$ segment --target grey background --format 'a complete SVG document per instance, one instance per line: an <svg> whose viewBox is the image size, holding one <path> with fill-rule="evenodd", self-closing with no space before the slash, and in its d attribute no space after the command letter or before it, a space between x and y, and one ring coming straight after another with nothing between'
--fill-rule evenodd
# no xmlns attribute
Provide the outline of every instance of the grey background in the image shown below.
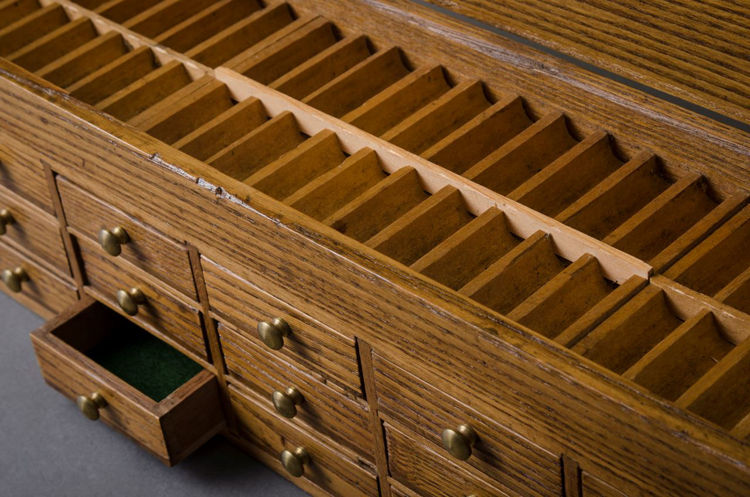
<svg viewBox="0 0 750 497"><path fill-rule="evenodd" d="M44 321L0 291L0 413L0 496L16 497L31 496L176 496L185 497L211 495L252 497L259 496L299 497L307 494L218 436L175 467L168 468L125 436L100 423L87 420L77 410L74 404L44 383L39 372L28 334Z"/></svg>

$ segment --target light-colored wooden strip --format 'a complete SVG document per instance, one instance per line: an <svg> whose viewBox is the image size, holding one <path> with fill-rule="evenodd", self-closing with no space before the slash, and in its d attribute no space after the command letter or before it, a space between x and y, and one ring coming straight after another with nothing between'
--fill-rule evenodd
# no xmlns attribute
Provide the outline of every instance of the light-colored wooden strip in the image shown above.
<svg viewBox="0 0 750 497"><path fill-rule="evenodd" d="M356 108L372 97L397 81L409 72L399 48L391 47L379 51L332 80L302 100L307 104L333 116L340 117Z"/></svg>
<svg viewBox="0 0 750 497"><path fill-rule="evenodd" d="M411 264L472 220L472 216L468 212L459 191L451 186L446 186L416 206L368 240L366 244L378 251L406 265Z"/></svg>
<svg viewBox="0 0 750 497"><path fill-rule="evenodd" d="M37 10L41 9L41 7L38 0L6 0L0 3L0 30Z"/></svg>
<svg viewBox="0 0 750 497"><path fill-rule="evenodd" d="M555 253L551 238L548 234L539 231L515 247L460 289L460 292L497 311L504 314L510 311L526 298L564 269L564 263Z"/></svg>
<svg viewBox="0 0 750 497"><path fill-rule="evenodd" d="M221 0L158 35L154 40L158 43L180 52L184 52L230 26L261 8L257 0Z"/></svg>
<svg viewBox="0 0 750 497"><path fill-rule="evenodd" d="M283 3L267 7L258 11L202 42L184 53L185 55L197 61L210 67L215 67L224 63L293 22L293 16L288 5Z"/></svg>
<svg viewBox="0 0 750 497"><path fill-rule="evenodd" d="M296 148L244 180L245 183L250 185L274 198L283 199L287 197L316 177L342 163L347 158L340 146L336 134L329 130L325 130L311 137Z"/></svg>
<svg viewBox="0 0 750 497"><path fill-rule="evenodd" d="M683 394L679 398L676 402L678 406L691 411L729 430L744 419L750 411L750 340L745 340L730 352L717 364L705 374Z"/></svg>
<svg viewBox="0 0 750 497"><path fill-rule="evenodd" d="M507 194L551 163L576 144L576 140L571 135L567 128L566 119L562 114L554 113L545 116L530 126L465 172L464 176L492 190L502 194Z"/></svg>
<svg viewBox="0 0 750 497"><path fill-rule="evenodd" d="M431 66L416 69L371 98L355 109L342 116L341 119L365 131L378 136L385 132L450 89L450 85L446 79L443 68L439 66Z"/></svg>
<svg viewBox="0 0 750 497"><path fill-rule="evenodd" d="M94 105L117 92L141 78L157 67L156 62L150 49L144 46L135 49L104 66L66 88L71 95L89 104Z"/></svg>
<svg viewBox="0 0 750 497"><path fill-rule="evenodd" d="M129 120L130 124L169 144L173 143L231 107L232 103L226 86L208 75L173 93Z"/></svg>
<svg viewBox="0 0 750 497"><path fill-rule="evenodd" d="M568 347L571 347L615 312L645 287L647 283L647 279L637 276L633 276L615 289L574 322L567 327L564 331L554 338L556 342Z"/></svg>
<svg viewBox="0 0 750 497"><path fill-rule="evenodd" d="M125 54L128 49L122 37L119 33L111 31L84 44L78 48L40 68L36 73L41 77L61 87L65 88Z"/></svg>
<svg viewBox="0 0 750 497"><path fill-rule="evenodd" d="M620 168L556 216L557 219L600 240L667 188L671 183L660 174L660 169L655 157L647 153L639 153Z"/></svg>
<svg viewBox="0 0 750 497"><path fill-rule="evenodd" d="M167 30L211 5L212 0L163 0L122 23L123 27L139 33L148 38L155 38L161 33Z"/></svg>
<svg viewBox="0 0 750 497"><path fill-rule="evenodd" d="M493 207L481 214L412 264L411 268L453 289L459 289L514 247L520 243L520 239L510 233L504 213Z"/></svg>
<svg viewBox="0 0 750 497"><path fill-rule="evenodd" d="M247 99L235 105L185 136L176 142L172 146L200 160L205 160L259 126L268 119L262 104L258 99Z"/></svg>
<svg viewBox="0 0 750 497"><path fill-rule="evenodd" d="M62 26L68 22L68 17L64 9L58 4L50 4L0 29L0 56L5 57Z"/></svg>
<svg viewBox="0 0 750 497"><path fill-rule="evenodd" d="M381 138L416 154L420 154L431 146L488 108L491 104L485 94L483 84L477 81L467 81L457 85L432 102L424 106L415 113L383 134Z"/></svg>
<svg viewBox="0 0 750 497"><path fill-rule="evenodd" d="M246 178L255 171L272 162L304 141L305 137L300 131L293 114L284 112L267 121L243 137L222 149L206 161L220 171L232 177L240 180Z"/></svg>
<svg viewBox="0 0 750 497"><path fill-rule="evenodd" d="M681 324L681 320L673 313L667 304L664 292L659 288L652 285L647 287L600 325L573 346L572 350L617 373L623 373L671 332Z"/></svg>
<svg viewBox="0 0 750 497"><path fill-rule="evenodd" d="M715 296L716 299L726 304L736 308L745 313L750 315L750 268L748 268L718 292Z"/></svg>
<svg viewBox="0 0 750 497"><path fill-rule="evenodd" d="M184 66L175 60L151 72L96 104L97 108L118 118L126 121L165 98L176 91L190 83L190 78Z"/></svg>
<svg viewBox="0 0 750 497"><path fill-rule="evenodd" d="M606 132L599 130L587 136L554 161L513 190L508 196L549 216L555 216L615 171L623 162L615 155L610 139Z"/></svg>
<svg viewBox="0 0 750 497"><path fill-rule="evenodd" d="M109 0L76 0L75 4L83 8L88 10L92 10L98 7L104 3Z"/></svg>
<svg viewBox="0 0 750 497"><path fill-rule="evenodd" d="M427 197L416 171L412 168L402 168L369 189L327 218L323 222L346 235L358 241L364 242L407 212Z"/></svg>
<svg viewBox="0 0 750 497"><path fill-rule="evenodd" d="M547 337L555 337L588 311L614 290L614 286L603 277L597 260L589 255L585 255L574 262L528 297L508 314L508 317Z"/></svg>
<svg viewBox="0 0 750 497"><path fill-rule="evenodd" d="M531 120L527 114L519 97L513 96L497 102L463 125L449 134L426 150L421 155L425 158L454 172L461 174L531 124Z"/></svg>
<svg viewBox="0 0 750 497"><path fill-rule="evenodd" d="M734 346L722 334L711 312L704 309L685 321L625 372L623 376L636 382L656 394L669 400L675 400L713 366L719 362Z"/></svg>
<svg viewBox="0 0 750 497"><path fill-rule="evenodd" d="M342 39L294 68L271 83L270 86L294 98L302 99L364 60L371 54L369 43L366 37L362 35L357 35Z"/></svg>
<svg viewBox="0 0 750 497"><path fill-rule="evenodd" d="M145 11L155 5L154 0L112 0L103 3L94 9L94 12L115 22L121 24L128 20Z"/></svg>
<svg viewBox="0 0 750 497"><path fill-rule="evenodd" d="M386 176L380 165L376 154L371 149L363 148L346 159L343 163L318 177L285 199L285 203L318 220L324 219L385 178Z"/></svg>
<svg viewBox="0 0 750 497"><path fill-rule="evenodd" d="M695 173L690 173L677 181L604 238L605 242L644 260L649 260L660 252L718 205L707 192L707 184L701 176Z"/></svg>

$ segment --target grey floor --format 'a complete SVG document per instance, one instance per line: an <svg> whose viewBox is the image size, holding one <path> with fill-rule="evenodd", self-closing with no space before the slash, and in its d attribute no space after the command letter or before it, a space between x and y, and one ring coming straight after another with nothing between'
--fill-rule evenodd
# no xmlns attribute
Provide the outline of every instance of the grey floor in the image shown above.
<svg viewBox="0 0 750 497"><path fill-rule="evenodd" d="M247 455L217 437L174 468L167 468L124 436L99 423L87 420L78 412L73 403L44 384L39 373L28 334L44 322L0 291L0 413L0 497L42 496L178 496L183 497L213 495L225 497L241 496L245 497L266 496L292 497L308 495Z"/></svg>

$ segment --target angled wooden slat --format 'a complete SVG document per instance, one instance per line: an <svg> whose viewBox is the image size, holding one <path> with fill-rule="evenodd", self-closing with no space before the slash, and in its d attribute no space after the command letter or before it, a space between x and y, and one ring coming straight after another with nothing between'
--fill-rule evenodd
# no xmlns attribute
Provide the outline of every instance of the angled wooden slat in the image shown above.
<svg viewBox="0 0 750 497"><path fill-rule="evenodd" d="M147 10L155 4L155 0L111 0L102 4L92 10L97 13L119 24L124 22Z"/></svg>
<svg viewBox="0 0 750 497"><path fill-rule="evenodd" d="M171 48L179 52L184 52L230 26L261 8L260 4L255 0L221 0L158 35L154 40L158 43Z"/></svg>
<svg viewBox="0 0 750 497"><path fill-rule="evenodd" d="M412 264L411 268L453 289L459 289L514 247L520 243L520 239L513 235L510 231L504 214L493 206L468 223Z"/></svg>
<svg viewBox="0 0 750 497"><path fill-rule="evenodd" d="M123 27L129 29L149 38L154 38L163 32L211 5L212 0L163 0L122 23Z"/></svg>
<svg viewBox="0 0 750 497"><path fill-rule="evenodd" d="M0 30L37 10L42 9L38 0L6 0L0 3Z"/></svg>
<svg viewBox="0 0 750 497"><path fill-rule="evenodd" d="M664 291L650 284L642 291L626 304L572 347L572 350L619 374L623 373L670 333L679 326L682 322L671 310L667 304Z"/></svg>
<svg viewBox="0 0 750 497"><path fill-rule="evenodd" d="M675 400L731 350L734 346L723 335L710 311L703 309L685 321L647 353L624 373L625 377L645 387L654 393L669 400Z"/></svg>
<svg viewBox="0 0 750 497"><path fill-rule="evenodd" d="M750 268L748 268L715 294L715 299L733 307L747 314L750 314Z"/></svg>
<svg viewBox="0 0 750 497"><path fill-rule="evenodd" d="M537 232L519 244L461 288L460 292L501 313L507 313L543 285L563 270L565 266L564 262L556 255L550 235L541 231Z"/></svg>
<svg viewBox="0 0 750 497"><path fill-rule="evenodd" d="M98 7L103 4L109 0L76 0L76 4L88 10L92 10Z"/></svg>
<svg viewBox="0 0 750 497"><path fill-rule="evenodd" d="M172 61L154 70L96 104L97 108L118 118L126 121L170 95L181 88L189 84L191 80L184 66L176 61Z"/></svg>
<svg viewBox="0 0 750 497"><path fill-rule="evenodd" d="M358 128L375 135L379 136L450 89L450 85L446 79L442 66L433 66L416 69L340 118L344 121L350 123Z"/></svg>
<svg viewBox="0 0 750 497"><path fill-rule="evenodd" d="M329 130L324 130L311 137L296 148L244 180L245 183L250 185L274 198L284 199L315 178L343 162L346 158L335 133Z"/></svg>
<svg viewBox="0 0 750 497"><path fill-rule="evenodd" d="M289 112L282 112L234 142L228 145L208 159L207 162L220 171L238 180L246 178L257 170L272 162L288 151L292 150L305 140L305 136L300 132L295 116Z"/></svg>
<svg viewBox="0 0 750 497"><path fill-rule="evenodd" d="M228 61L252 46L278 32L293 22L294 18L288 5L284 3L265 8L254 13L248 17L219 32L185 52L186 56L210 67L216 67Z"/></svg>
<svg viewBox="0 0 750 497"><path fill-rule="evenodd" d="M750 340L745 340L726 355L720 361L679 397L676 402L678 406L691 411L727 429L731 429L737 424L743 421L750 411Z"/></svg>
<svg viewBox="0 0 750 497"><path fill-rule="evenodd" d="M347 158L343 163L318 177L286 198L283 202L318 220L322 220L335 212L375 185L386 177L386 173L382 170L376 153L370 149L363 148Z"/></svg>
<svg viewBox="0 0 750 497"><path fill-rule="evenodd" d="M64 25L68 22L68 17L64 9L58 4L50 4L0 29L0 56L5 57Z"/></svg>
<svg viewBox="0 0 750 497"><path fill-rule="evenodd" d="M262 104L258 99L250 98L238 103L177 141L172 146L200 160L205 160L259 126L269 119Z"/></svg>
<svg viewBox="0 0 750 497"><path fill-rule="evenodd" d="M491 106L485 94L483 84L478 81L468 81L459 84L447 91L434 101L426 105L382 135L383 139L414 153L420 154L449 134Z"/></svg>
<svg viewBox="0 0 750 497"><path fill-rule="evenodd" d="M169 144L173 143L212 119L231 107L232 103L227 86L209 76L205 76L173 93L129 120L130 124Z"/></svg>
<svg viewBox="0 0 750 497"><path fill-rule="evenodd" d="M740 422L735 425L731 432L733 436L734 436L741 440L750 441L750 411Z"/></svg>
<svg viewBox="0 0 750 497"><path fill-rule="evenodd" d="M614 290L615 286L606 280L602 274L598 261L593 256L585 255L578 259L524 300L509 313L508 317L547 337L555 337L588 311Z"/></svg>
<svg viewBox="0 0 750 497"><path fill-rule="evenodd" d="M615 155L610 138L605 131L596 131L583 139L554 161L513 190L508 197L549 216L555 216L611 174L622 165L622 161Z"/></svg>
<svg viewBox="0 0 750 497"><path fill-rule="evenodd" d="M519 133L532 122L528 116L519 97L513 96L497 102L449 134L426 150L421 155L425 158L454 172L461 174L490 153L500 147L511 138Z"/></svg>
<svg viewBox="0 0 750 497"><path fill-rule="evenodd" d="M495 151L473 166L462 175L500 194L507 194L547 166L577 143L568 130L565 117L559 113L553 113L545 116L528 127Z"/></svg>
<svg viewBox="0 0 750 497"><path fill-rule="evenodd" d="M407 212L428 196L423 187L415 170L409 166L398 170L364 192L324 220L323 222L355 240L364 242Z"/></svg>
<svg viewBox="0 0 750 497"><path fill-rule="evenodd" d="M629 161L576 201L557 215L556 219L595 238L601 239L639 210L651 200L669 187L670 182L662 176L656 158L647 153L639 153Z"/></svg>
<svg viewBox="0 0 750 497"><path fill-rule="evenodd" d="M446 186L416 206L368 240L366 244L378 251L406 265L411 264L472 220L472 216L467 210L459 190L451 186Z"/></svg>
<svg viewBox="0 0 750 497"><path fill-rule="evenodd" d="M648 281L644 278L637 276L632 276L606 296L554 338L556 342L568 347L572 347L582 338L604 321L645 287Z"/></svg>
<svg viewBox="0 0 750 497"><path fill-rule="evenodd" d="M302 99L364 60L372 53L366 37L362 35L357 35L342 39L296 67L274 81L269 86L290 96L298 99Z"/></svg>
<svg viewBox="0 0 750 497"><path fill-rule="evenodd" d="M111 31L82 45L78 48L40 68L36 73L41 77L63 88L67 87L127 53L128 49L121 34Z"/></svg>
<svg viewBox="0 0 750 497"><path fill-rule="evenodd" d="M72 96L93 105L121 90L157 68L157 63L149 47L142 46L118 58L71 85L67 89Z"/></svg>
<svg viewBox="0 0 750 497"><path fill-rule="evenodd" d="M33 72L93 39L98 35L92 23L88 18L81 17L65 24L28 44L7 57L11 61Z"/></svg>
<svg viewBox="0 0 750 497"><path fill-rule="evenodd" d="M361 105L367 100L396 82L410 72L398 47L390 47L377 52L332 80L302 100L309 105L336 117L340 117Z"/></svg>

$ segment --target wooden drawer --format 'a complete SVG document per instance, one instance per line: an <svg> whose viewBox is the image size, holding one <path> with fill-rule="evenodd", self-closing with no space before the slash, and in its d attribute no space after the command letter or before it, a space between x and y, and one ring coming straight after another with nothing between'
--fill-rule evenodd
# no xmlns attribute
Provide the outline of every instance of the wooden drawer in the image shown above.
<svg viewBox="0 0 750 497"><path fill-rule="evenodd" d="M283 450L293 451L298 447L304 447L309 454L310 462L304 466L304 473L301 478L307 483L312 483L319 488L336 496L348 497L363 496L369 497L378 495L376 478L369 466L356 460L346 449L338 447L330 441L325 442L307 432L301 430L288 421L276 415L265 407L260 399L254 394L243 391L230 384L229 389L231 404L239 422L241 435L250 440L272 458L278 461ZM285 471L281 465L273 465L278 469ZM264 460L270 459L261 455ZM322 492L311 492L318 495Z"/></svg>
<svg viewBox="0 0 750 497"><path fill-rule="evenodd" d="M385 424L385 430L390 474L395 479L417 492L434 497L451 497L472 495L476 497L505 497L509 495L487 483L487 479L467 466L455 463L434 452L431 444L411 435L407 435L403 428L397 428L390 424ZM526 496L535 494L520 493L512 495Z"/></svg>
<svg viewBox="0 0 750 497"><path fill-rule="evenodd" d="M43 260L60 270L63 274L70 275L70 270L67 255L64 247L59 224L56 219L37 207L5 188L0 187L0 210L7 209L12 219L5 227L5 233L0 237L4 240L9 240L39 256Z"/></svg>
<svg viewBox="0 0 750 497"><path fill-rule="evenodd" d="M96 418L93 393L101 396L107 404L97 411L103 421L126 434L167 464L175 464L217 433L224 425L217 382L214 375L106 307L87 298L32 333L32 340L44 380L68 397L77 401L82 410L89 409L88 414Z"/></svg>
<svg viewBox="0 0 750 497"><path fill-rule="evenodd" d="M582 493L583 497L627 497L626 495L603 481L584 471L581 475L581 479Z"/></svg>
<svg viewBox="0 0 750 497"><path fill-rule="evenodd" d="M73 228L75 235L97 241L101 230L112 230L116 227L124 228L128 241L120 246L122 251L117 257L124 259L184 293L190 298L197 300L195 285L186 247L168 238L154 229L145 225L75 186L63 178L58 178L58 185L67 223ZM97 247L101 254L109 255L103 248Z"/></svg>
<svg viewBox="0 0 750 497"><path fill-rule="evenodd" d="M390 491L392 497L420 497L419 495L398 482L394 481L390 481Z"/></svg>
<svg viewBox="0 0 750 497"><path fill-rule="evenodd" d="M467 460L458 464L472 466L490 476L496 485L511 494L558 497L562 491L561 469L559 457L542 449L426 383L375 354L374 359L375 374L379 408L382 415L397 420L431 442L434 450L446 457L451 457L443 447L441 438L444 429L455 429L462 424L468 424L476 433L477 439Z"/></svg>
<svg viewBox="0 0 750 497"><path fill-rule="evenodd" d="M272 353L301 365L314 376L323 381L330 380L350 390L356 394L361 396L361 383L354 340L320 324L309 317L297 311L228 271L214 262L204 257L202 262L211 308L217 317L234 325L239 331L244 340L264 346L258 334L257 327L260 322L270 322L276 318L281 318L289 325L290 333L283 341L283 347Z"/></svg>
<svg viewBox="0 0 750 497"><path fill-rule="evenodd" d="M78 297L75 286L55 275L27 256L5 244L0 241L0 271L8 270L13 271L20 267L25 272L27 279L21 282L20 291L13 291L8 284L0 285L0 288L22 304L43 317L49 318L62 311L74 303Z"/></svg>
<svg viewBox="0 0 750 497"><path fill-rule="evenodd" d="M50 192L50 186L41 163L28 154L25 146L18 145L6 136L1 136L0 141L0 184L15 192L24 198L32 202L50 214L55 213Z"/></svg>
<svg viewBox="0 0 750 497"><path fill-rule="evenodd" d="M261 396L265 405L270 409L274 410L274 397L292 387L298 391L302 398L300 404L295 406L296 413L291 420L292 424L316 430L351 448L367 459L373 460L373 436L369 425L368 408L362 399L348 397L341 391L324 384L305 374L297 367L279 360L248 340L244 339L242 334L220 323L219 332L228 372L234 378L249 386ZM279 412L275 416L282 417Z"/></svg>
<svg viewBox="0 0 750 497"><path fill-rule="evenodd" d="M79 246L88 285L85 290L120 313L125 314L118 302L117 293L121 290L128 291L133 288L140 290L144 297L144 303L137 308L137 313L131 319L177 348L205 360L207 355L202 324L197 305L178 296L123 259L113 258L102 252L97 244L87 239L75 238Z"/></svg>

